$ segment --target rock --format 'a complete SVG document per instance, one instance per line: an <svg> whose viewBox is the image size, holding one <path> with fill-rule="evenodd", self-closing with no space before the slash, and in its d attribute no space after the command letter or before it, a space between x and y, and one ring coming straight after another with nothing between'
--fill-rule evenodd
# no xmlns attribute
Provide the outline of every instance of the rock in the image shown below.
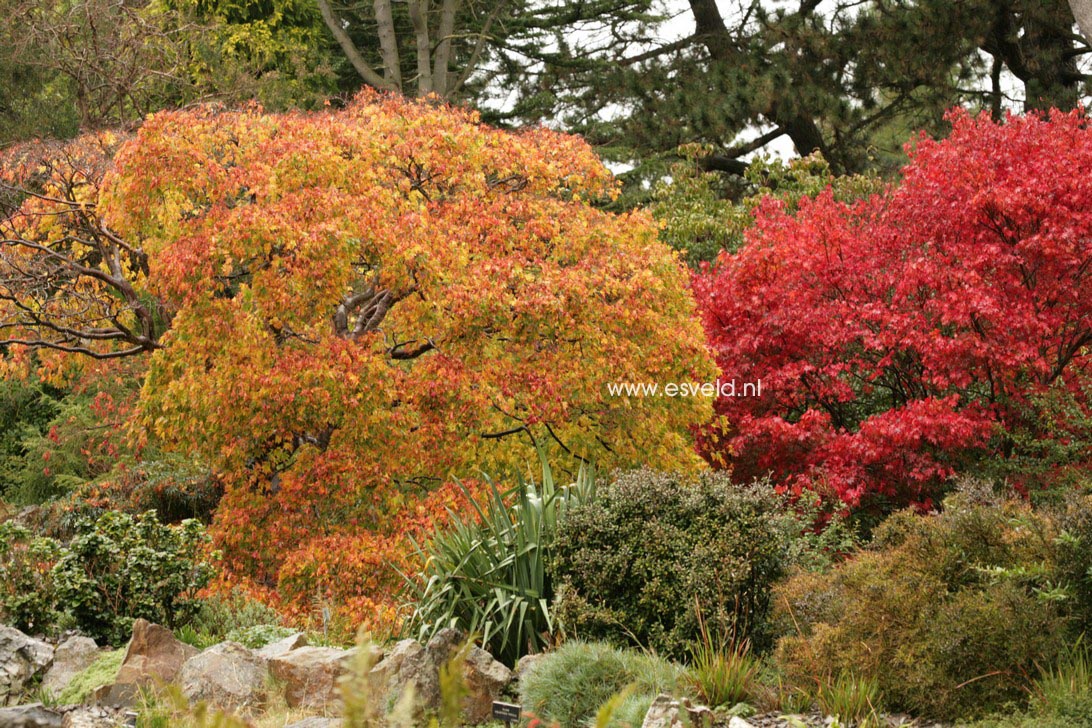
<svg viewBox="0 0 1092 728"><path fill-rule="evenodd" d="M492 716L492 704L502 693L514 677L512 671L494 658L487 652L475 646L469 652L463 665L463 674L468 693L464 700L463 715L465 722L470 725L477 725L490 721Z"/></svg>
<svg viewBox="0 0 1092 728"><path fill-rule="evenodd" d="M397 675L402 671L404 663L408 660L416 660L424 653L424 649L419 643L412 639L405 639L396 643L371 670L373 676L385 678Z"/></svg>
<svg viewBox="0 0 1092 728"><path fill-rule="evenodd" d="M269 660L283 655L290 651L308 645L305 633L297 633L271 643L255 651L255 653L260 659Z"/></svg>
<svg viewBox="0 0 1092 728"><path fill-rule="evenodd" d="M423 712L434 711L440 707L441 697L439 676L441 667L454 657L465 642L465 636L456 630L444 628L423 647L412 639L399 641L372 670L370 674L378 690L383 693L386 706L393 705L403 693L408 685L412 685L418 709ZM466 725L476 725L491 720L492 705L512 679L512 672L482 649L473 646L467 654L463 667L463 677L469 692L464 701L463 719Z"/></svg>
<svg viewBox="0 0 1092 728"><path fill-rule="evenodd" d="M227 710L242 710L261 707L265 701L265 689L268 672L265 662L241 644L234 642L225 642L212 646L186 661L178 676L183 695L192 703L203 701L213 706Z"/></svg>
<svg viewBox="0 0 1092 728"><path fill-rule="evenodd" d="M63 728L63 716L58 712L46 708L40 703L30 704L4 708L0 709L0 725L4 728Z"/></svg>
<svg viewBox="0 0 1092 728"><path fill-rule="evenodd" d="M168 629L141 619L137 619L121 666L113 684L95 691L95 698L99 703L110 706L129 706L134 704L139 692L139 688L145 686L158 686L171 682L176 678L185 662L198 653L197 649L176 639Z"/></svg>
<svg viewBox="0 0 1092 728"><path fill-rule="evenodd" d="M137 619L134 624L131 638L115 683L140 685L169 683L174 680L187 660L198 653L197 649L176 639L170 630L142 619Z"/></svg>
<svg viewBox="0 0 1092 728"><path fill-rule="evenodd" d="M71 706L70 710L63 715L63 728L116 728L120 726L130 725L126 711L119 709L113 709L100 706Z"/></svg>
<svg viewBox="0 0 1092 728"><path fill-rule="evenodd" d="M678 701L668 695L662 694L655 698L646 714L641 728L689 728L682 718L685 710Z"/></svg>
<svg viewBox="0 0 1092 728"><path fill-rule="evenodd" d="M677 700L668 695L661 694L654 700L647 713L642 724L642 728L706 728L712 726L715 721L715 714L708 707L692 705L690 701L686 699Z"/></svg>
<svg viewBox="0 0 1092 728"><path fill-rule="evenodd" d="M458 630L451 628L442 628L428 642L425 649L433 663L439 666L449 661L458 651L466 641L466 636Z"/></svg>
<svg viewBox="0 0 1092 728"><path fill-rule="evenodd" d="M99 657L100 651L94 640L84 636L72 636L60 644L54 652L52 666L46 674L41 685L42 689L56 696L60 694L76 674L88 667Z"/></svg>
<svg viewBox="0 0 1092 728"><path fill-rule="evenodd" d="M322 709L335 706L338 701L338 679L344 670L352 651L326 647L314 647L307 646L297 648L268 661L270 672L274 678L284 683L286 704L291 708L304 707Z"/></svg>
<svg viewBox="0 0 1092 728"><path fill-rule="evenodd" d="M312 716L286 726L286 728L339 728L342 722L338 719L322 717L316 717Z"/></svg>
<svg viewBox="0 0 1092 728"><path fill-rule="evenodd" d="M35 677L45 672L52 662L53 656L53 648L45 642L32 638L13 628L0 625L0 706L12 705L19 700L27 684Z"/></svg>
<svg viewBox="0 0 1092 728"><path fill-rule="evenodd" d="M728 728L754 728L753 724L745 719L738 716L732 716L728 724Z"/></svg>
<svg viewBox="0 0 1092 728"><path fill-rule="evenodd" d="M118 709L130 707L136 705L140 698L140 685L132 683L115 683L97 688L92 694L95 705Z"/></svg>
<svg viewBox="0 0 1092 728"><path fill-rule="evenodd" d="M546 653L538 653L536 654L529 654L522 657L517 661L514 672L514 679L521 680L529 671L533 669L536 664L540 662L546 657Z"/></svg>
<svg viewBox="0 0 1092 728"><path fill-rule="evenodd" d="M412 684L416 701L422 708L433 707L439 704L439 674L430 656L419 643L411 639L405 639L396 643L383 659L374 666L369 674L372 683L385 697L385 707L391 707L403 693L407 684Z"/></svg>

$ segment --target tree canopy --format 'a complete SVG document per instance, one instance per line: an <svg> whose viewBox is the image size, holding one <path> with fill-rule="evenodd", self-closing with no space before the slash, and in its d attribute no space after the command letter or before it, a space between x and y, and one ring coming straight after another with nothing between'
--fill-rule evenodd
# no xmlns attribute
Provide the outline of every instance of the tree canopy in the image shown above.
<svg viewBox="0 0 1092 728"><path fill-rule="evenodd" d="M715 375L687 289L685 268L656 236L656 225L646 213L603 213L592 202L617 193L613 178L582 140L539 128L513 134L484 127L473 113L437 104L366 93L345 110L287 114L209 109L155 114L129 141L100 134L44 149L12 169L24 195L12 200L3 247L3 316L11 345L110 358L152 352L141 398L138 440L209 463L228 489L216 516L228 564L269 584L286 557L319 538L383 528L409 497L456 475L509 472L525 463L534 443L567 458L612 466L637 465L649 457L685 469L698 465L688 431L709 417L708 401L612 396L605 384L617 381L707 381Z"/></svg>
<svg viewBox="0 0 1092 728"><path fill-rule="evenodd" d="M1092 131L1083 111L1010 118L1003 123L959 111L952 116L953 132L947 140L918 139L899 185L857 202L840 202L828 191L788 215L779 201L768 199L738 254L726 254L694 280L705 326L725 377L763 382L763 397L721 397L716 410L727 419L727 438L716 427L707 431L702 448L709 460L731 466L740 478L771 471L783 487L833 493L851 506L930 501L953 472L982 463L1014 464L1013 475L1029 475L1027 460L1049 482L1087 465L1092 381L1092 248L1092 186L1085 171L1092 160Z"/></svg>

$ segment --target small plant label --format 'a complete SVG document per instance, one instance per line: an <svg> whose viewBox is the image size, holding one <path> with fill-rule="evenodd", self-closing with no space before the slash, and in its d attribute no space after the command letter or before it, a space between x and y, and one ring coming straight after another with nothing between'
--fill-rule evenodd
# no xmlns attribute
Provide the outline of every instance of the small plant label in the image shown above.
<svg viewBox="0 0 1092 728"><path fill-rule="evenodd" d="M492 702L492 714L494 719L503 721L507 724L519 721L522 713L521 706L519 705L500 702Z"/></svg>

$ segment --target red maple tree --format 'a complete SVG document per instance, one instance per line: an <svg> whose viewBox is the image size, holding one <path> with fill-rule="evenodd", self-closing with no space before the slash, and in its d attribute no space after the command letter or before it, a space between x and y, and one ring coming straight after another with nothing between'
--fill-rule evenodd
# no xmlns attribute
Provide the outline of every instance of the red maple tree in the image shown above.
<svg viewBox="0 0 1092 728"><path fill-rule="evenodd" d="M720 397L716 407L723 423L702 432L702 450L709 460L733 467L740 477L771 473L782 488L826 490L854 508L882 502L929 504L940 484L967 464L1019 456L1019 442L1053 438L1071 445L1081 421L1088 423L1092 364L1092 129L1084 111L1011 117L1001 124L957 110L950 115L952 134L942 142L922 137L907 146L910 159L900 182L882 193L854 203L837 202L830 193L802 202L796 215L786 214L775 199L760 207L745 246L694 277L706 333L726 378L762 382L763 397ZM1046 416L1046 402L1066 402Z"/></svg>

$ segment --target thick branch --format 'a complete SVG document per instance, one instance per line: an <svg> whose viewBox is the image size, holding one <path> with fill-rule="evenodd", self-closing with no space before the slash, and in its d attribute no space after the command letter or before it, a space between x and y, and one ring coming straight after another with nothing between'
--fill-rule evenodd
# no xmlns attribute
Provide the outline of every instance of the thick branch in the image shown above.
<svg viewBox="0 0 1092 728"><path fill-rule="evenodd" d="M401 68L393 17L390 0L375 0L374 5L375 14L378 25L377 31L379 39L384 66L384 78L397 88L402 89Z"/></svg>
<svg viewBox="0 0 1092 728"><path fill-rule="evenodd" d="M450 70L450 64L456 16L461 5L460 0L443 0L439 30L439 42L434 56L432 77L435 92L441 96L447 96Z"/></svg>
<svg viewBox="0 0 1092 728"><path fill-rule="evenodd" d="M327 0L317 0L323 19L352 65L365 82L374 87L382 90L399 91L399 88L386 80L375 71L360 53L346 31L341 20L335 13Z"/></svg>
<svg viewBox="0 0 1092 728"><path fill-rule="evenodd" d="M428 0L409 0L409 11L415 34L417 62L417 95L422 97L434 91L431 65L431 46L428 23Z"/></svg>

